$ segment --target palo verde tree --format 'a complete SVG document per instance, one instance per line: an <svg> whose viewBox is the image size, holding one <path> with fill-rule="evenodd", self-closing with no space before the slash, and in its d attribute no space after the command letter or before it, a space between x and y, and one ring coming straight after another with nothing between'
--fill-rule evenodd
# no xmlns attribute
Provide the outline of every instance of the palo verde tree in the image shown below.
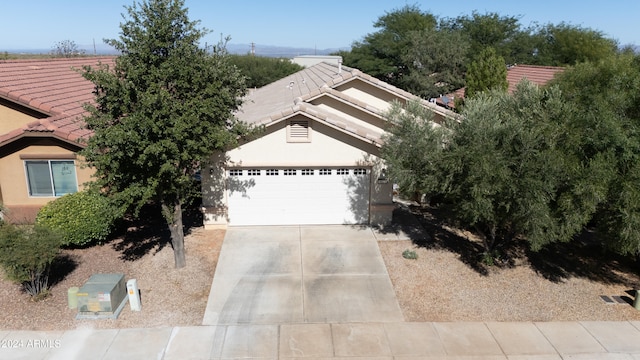
<svg viewBox="0 0 640 360"><path fill-rule="evenodd" d="M96 106L88 106L90 114L85 120L89 129L95 132L82 153L96 172L98 185L109 195L116 197L137 210L150 201L159 203L170 232L176 268L186 266L182 214L182 207L194 190L194 175L200 168L200 164L214 152L231 147L246 129L231 113L241 105L241 98L245 93L244 78L230 62L223 43L215 47L212 52L198 46L207 29L198 28L199 22L190 20L183 0L148 0L126 7L129 16L123 15L120 38L105 41L121 53L113 67L85 68L84 76L95 84Z"/></svg>

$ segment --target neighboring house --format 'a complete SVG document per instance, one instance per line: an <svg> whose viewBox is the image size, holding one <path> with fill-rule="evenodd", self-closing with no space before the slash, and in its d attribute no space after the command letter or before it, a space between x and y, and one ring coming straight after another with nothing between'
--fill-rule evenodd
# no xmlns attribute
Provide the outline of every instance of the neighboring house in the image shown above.
<svg viewBox="0 0 640 360"><path fill-rule="evenodd" d="M224 227L230 225L360 224L384 225L389 223L395 206L392 199L392 185L386 177L384 164L380 158L381 139L390 125L383 116L394 101L405 103L415 96L354 69L343 67L338 63L323 62L309 67L250 93L237 115L239 119L252 125L264 127L264 132L256 139L242 144L237 148L216 156L202 170L204 223L206 228ZM424 106L432 110L436 122L454 116L453 112L423 100Z"/></svg>
<svg viewBox="0 0 640 360"><path fill-rule="evenodd" d="M5 217L12 222L32 222L40 208L49 201L65 194L75 192L82 188L82 184L90 180L92 170L81 167L82 160L76 153L84 147L81 141L92 133L84 127L82 119L84 113L83 104L94 99L94 85L81 76L82 65L95 65L99 62L113 64L114 58L81 57L75 58L32 60L0 60L0 201L6 209Z"/></svg>
<svg viewBox="0 0 640 360"><path fill-rule="evenodd" d="M507 73L508 91L510 94L514 92L518 83L525 79L526 79L536 85L543 86L553 79L556 74L566 70L562 67L527 65L512 65L507 67ZM438 105L450 108L455 108L455 99L465 97L465 87L457 90L453 93L441 96L432 100L436 102Z"/></svg>

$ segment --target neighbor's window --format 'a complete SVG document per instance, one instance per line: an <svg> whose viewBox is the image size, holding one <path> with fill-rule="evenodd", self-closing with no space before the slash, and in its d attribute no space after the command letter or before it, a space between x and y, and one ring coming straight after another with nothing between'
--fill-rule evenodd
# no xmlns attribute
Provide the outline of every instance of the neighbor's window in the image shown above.
<svg viewBox="0 0 640 360"><path fill-rule="evenodd" d="M70 160L31 160L25 161L25 165L30 196L61 196L65 194L74 193L78 191L75 167L74 161Z"/></svg>

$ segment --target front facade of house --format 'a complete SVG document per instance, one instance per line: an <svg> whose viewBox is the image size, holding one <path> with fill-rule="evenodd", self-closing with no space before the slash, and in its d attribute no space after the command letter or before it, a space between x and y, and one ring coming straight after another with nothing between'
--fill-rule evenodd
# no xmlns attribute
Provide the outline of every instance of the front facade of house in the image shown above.
<svg viewBox="0 0 640 360"><path fill-rule="evenodd" d="M91 178L92 170L82 167L82 159L76 154L83 148L82 139L91 134L85 128L81 117L84 113L83 104L93 100L93 84L83 78L80 71L83 65L95 65L99 63L112 63L114 58L76 58L72 59L12 60L0 61L0 202L4 208L3 216L10 221L18 223L32 223L38 211L44 204L64 194L76 192Z"/></svg>
<svg viewBox="0 0 640 360"><path fill-rule="evenodd" d="M356 70L325 62L312 66L251 93L237 116L247 123L265 128L260 137L226 153L214 156L209 164L203 168L203 205L205 228L216 228L231 225L363 224L385 225L390 223L393 210L392 185L386 177L384 164L380 157L382 139L389 125L383 116L394 101L404 103L417 97ZM425 106L433 110L436 123L454 114L429 102L423 102Z"/></svg>
<svg viewBox="0 0 640 360"><path fill-rule="evenodd" d="M265 129L257 138L225 153L214 156L202 169L204 225L208 228L245 225L360 224L384 225L390 222L394 204L392 200L392 185L386 177L384 165L380 158L382 139L389 125L383 116L394 101L404 103L417 97L353 69L342 67L339 62L323 62L312 66L250 93L237 115L240 120ZM57 197L80 190L93 174L91 169L83 167L82 159L77 155L91 132L84 128L84 104L94 100L94 85L81 76L82 65L114 64L114 57L88 58L0 61L0 201L6 209L3 216L14 222L32 222L41 206ZM453 115L449 111L428 102L422 103L433 111L436 122Z"/></svg>

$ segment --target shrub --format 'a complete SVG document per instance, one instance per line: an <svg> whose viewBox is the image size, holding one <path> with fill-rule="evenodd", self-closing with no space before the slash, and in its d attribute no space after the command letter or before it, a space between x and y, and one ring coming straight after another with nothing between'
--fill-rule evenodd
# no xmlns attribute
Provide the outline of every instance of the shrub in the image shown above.
<svg viewBox="0 0 640 360"><path fill-rule="evenodd" d="M5 223L0 226L0 263L9 279L20 284L26 292L37 300L45 297L48 293L49 286L48 282L50 266L58 255L61 246L62 238L60 234L44 226L18 226Z"/></svg>
<svg viewBox="0 0 640 360"><path fill-rule="evenodd" d="M82 191L76 193L65 195L45 205L39 212L36 219L36 224L43 225L60 232L63 237L63 245L73 245L82 246L95 241L100 242L106 241L118 222L123 217L124 211L115 202L95 191Z"/></svg>
<svg viewBox="0 0 640 360"><path fill-rule="evenodd" d="M403 251L402 256L406 259L411 259L413 260L418 259L418 255L415 251L407 249Z"/></svg>

